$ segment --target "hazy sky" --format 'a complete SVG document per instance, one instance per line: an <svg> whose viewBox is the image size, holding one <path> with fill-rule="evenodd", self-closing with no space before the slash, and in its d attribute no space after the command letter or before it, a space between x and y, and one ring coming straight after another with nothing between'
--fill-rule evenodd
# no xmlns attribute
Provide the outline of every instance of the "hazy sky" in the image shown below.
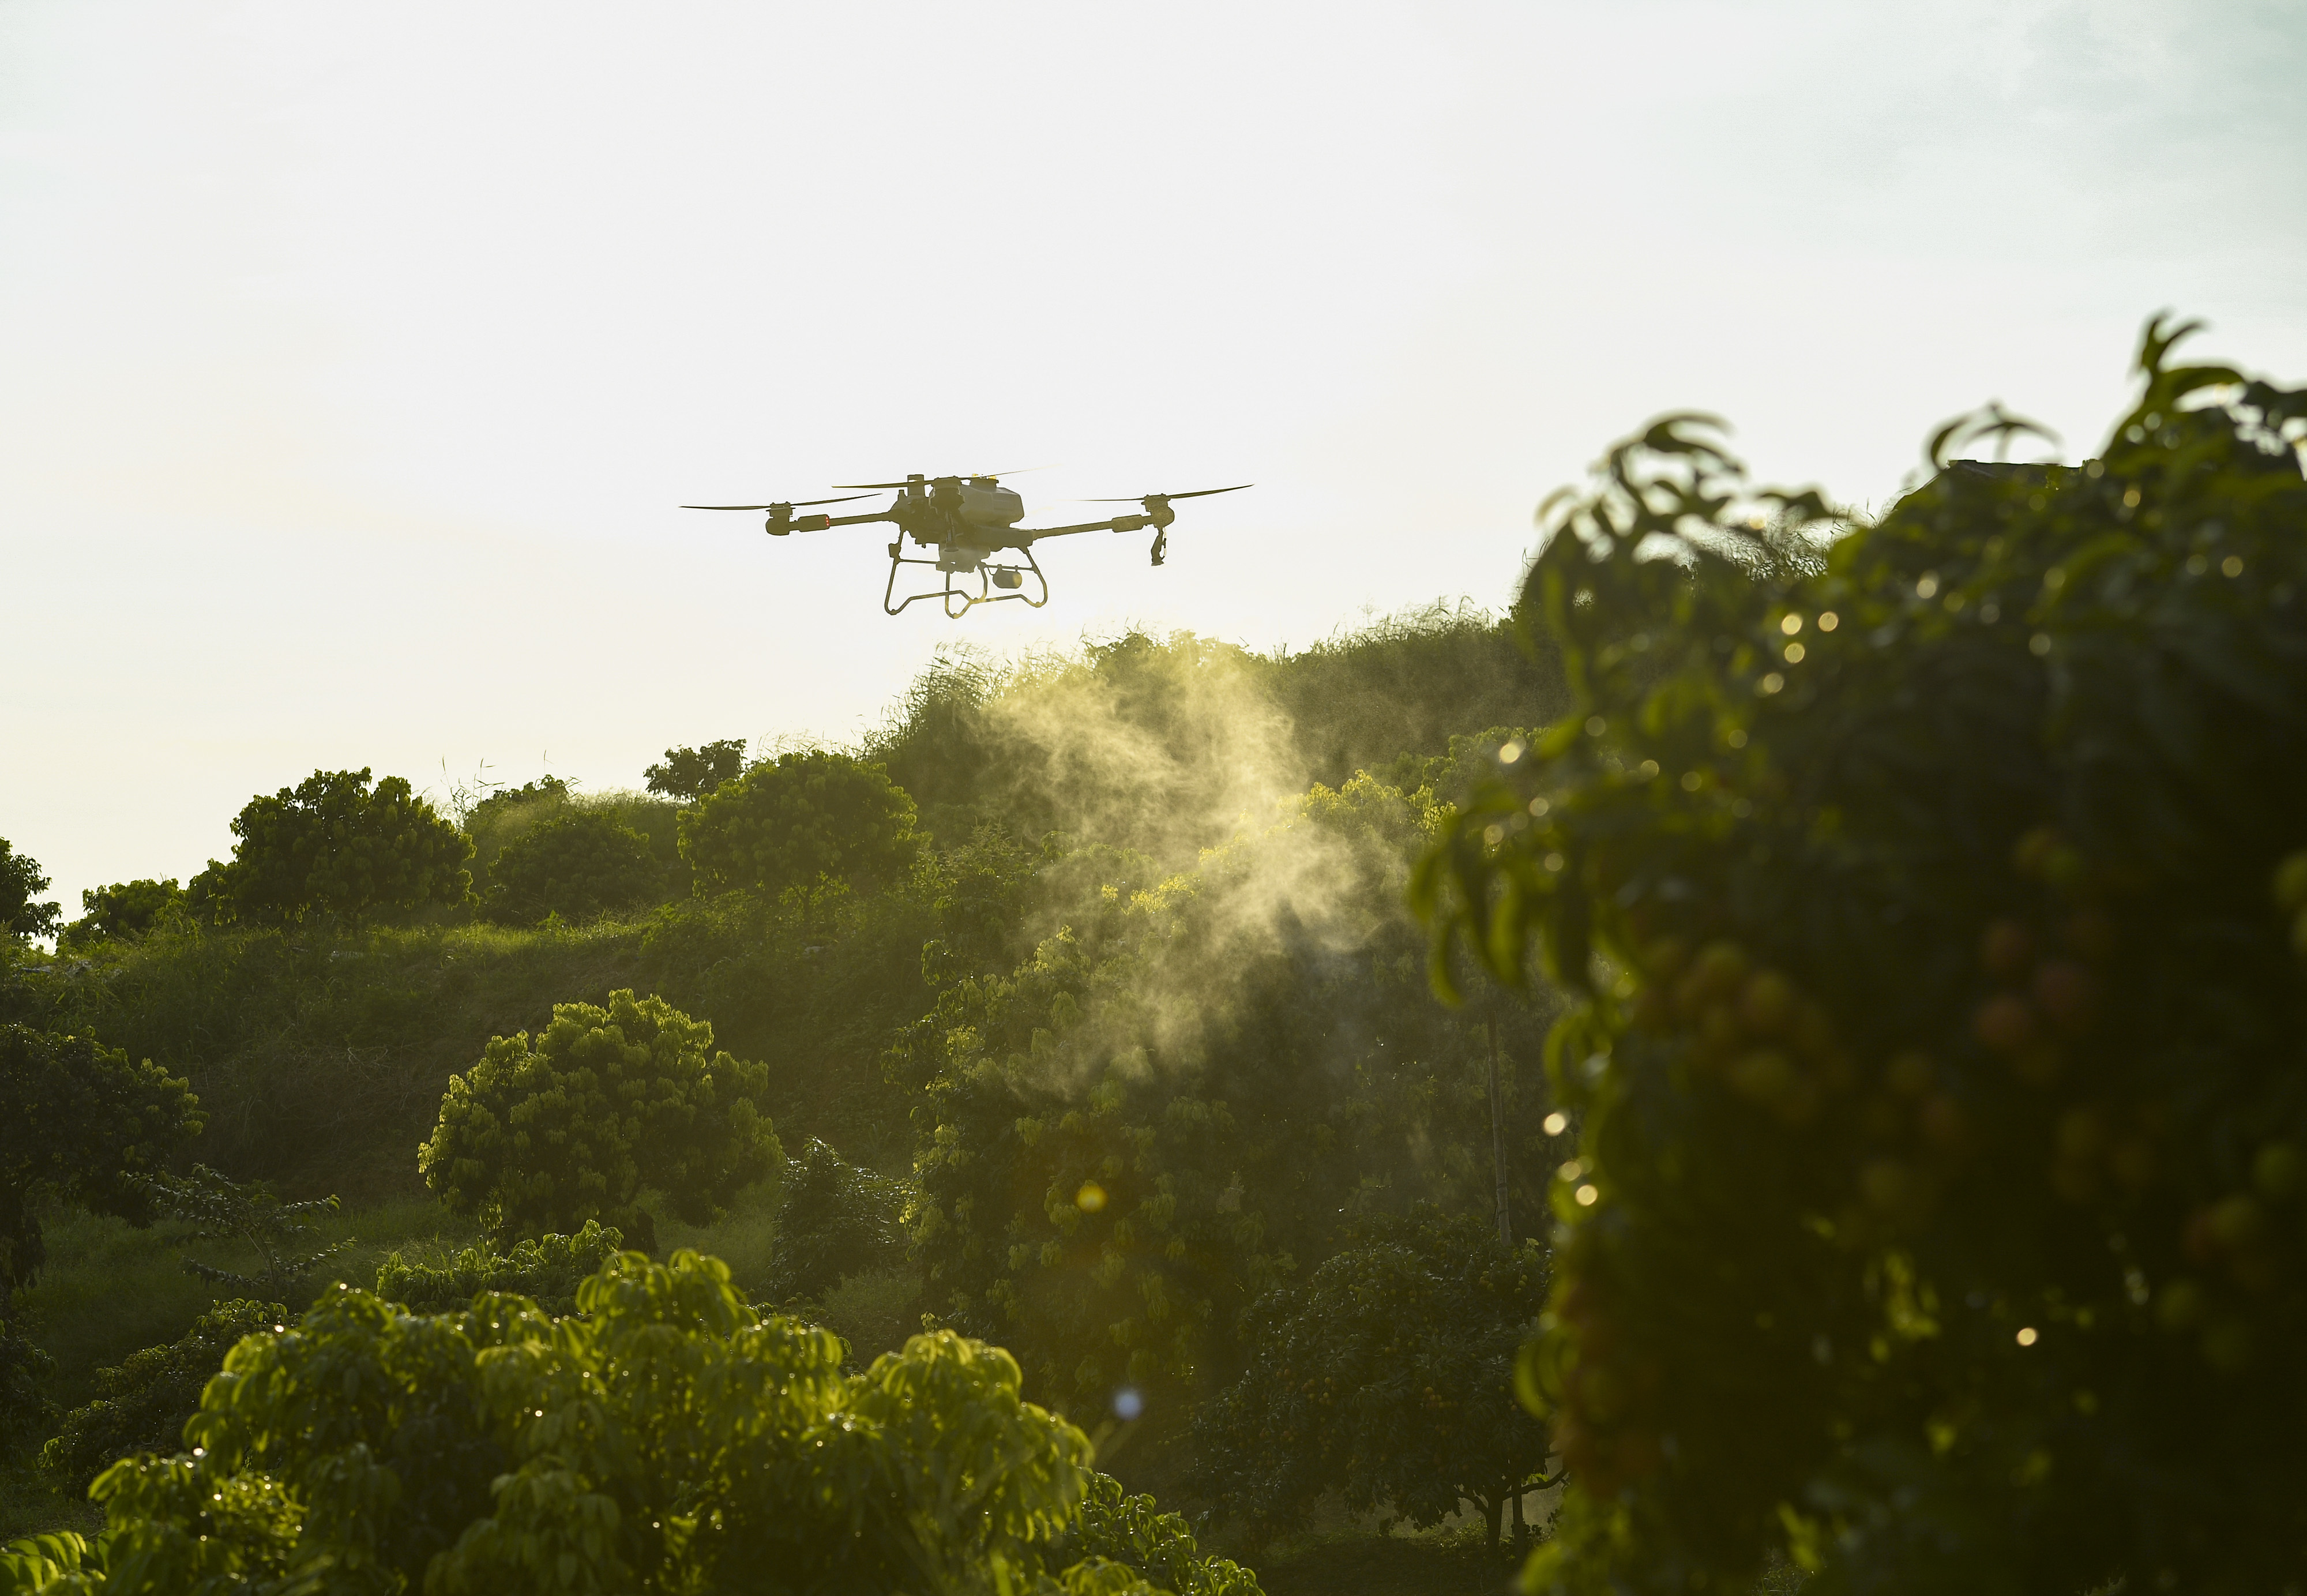
<svg viewBox="0 0 2307 1596"><path fill-rule="evenodd" d="M1993 397L2053 424L2079 457L2120 409L2140 322L2166 305L2213 322L2200 351L2307 380L2307 3L1371 4L330 4L0 0L0 831L47 865L69 911L99 881L197 871L249 794L346 765L437 783L442 770L628 785L668 742L860 731L945 642L1012 650L1145 623L1272 647L1436 596L1499 605L1514 580L1535 502L1652 413L1694 406L1729 416L1758 471L1879 504L1942 417ZM882 528L769 541L754 518L680 512L677 503L815 497L834 482L1051 463L1020 479L1033 525L1089 518L1072 498L1256 481L1256 491L1183 506L1166 568L1148 570L1142 535L1053 545L1051 606L884 618Z"/></svg>

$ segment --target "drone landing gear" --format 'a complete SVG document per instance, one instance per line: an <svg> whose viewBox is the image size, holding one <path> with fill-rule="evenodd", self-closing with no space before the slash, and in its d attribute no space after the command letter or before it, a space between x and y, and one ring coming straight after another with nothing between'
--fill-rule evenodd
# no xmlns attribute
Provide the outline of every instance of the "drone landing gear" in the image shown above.
<svg viewBox="0 0 2307 1596"><path fill-rule="evenodd" d="M1023 550L1024 568L982 563L973 568L979 579L979 592L973 596L955 586L955 578L971 573L955 571L943 560L903 555L901 540L888 545L891 569L884 600L885 613L896 616L915 601L937 599L948 619L958 620L980 605L1016 600L1036 608L1045 606L1049 598L1048 584L1029 548ZM907 563L941 569L943 587L912 594L905 599L892 603L899 567ZM1039 597L1031 596L1023 588L1028 576L1039 589ZM1011 590L994 593L995 587Z"/></svg>

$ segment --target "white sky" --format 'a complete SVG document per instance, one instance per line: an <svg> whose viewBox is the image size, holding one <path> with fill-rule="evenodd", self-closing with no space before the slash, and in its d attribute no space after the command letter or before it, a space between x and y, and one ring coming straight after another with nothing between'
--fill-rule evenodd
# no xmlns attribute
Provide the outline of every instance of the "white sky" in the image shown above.
<svg viewBox="0 0 2307 1596"><path fill-rule="evenodd" d="M1504 602L1539 498L1651 414L1690 406L1726 414L1761 474L1878 504L1895 491L1934 423L1992 397L2051 423L2080 456L2122 407L2138 324L2164 305L2211 320L2200 352L2307 379L2307 3L1379 4L339 4L0 0L0 833L44 862L69 911L84 886L200 869L246 797L341 765L436 782L448 770L629 785L665 745L729 735L855 734L948 640L1009 649L1145 623L1273 647L1437 596ZM1166 569L1147 569L1143 535L1053 545L1051 607L883 617L883 528L768 541L753 517L680 512L677 503L819 497L834 482L1051 463L1018 480L1033 525L1089 518L1071 498L1256 481L1256 491L1183 505Z"/></svg>

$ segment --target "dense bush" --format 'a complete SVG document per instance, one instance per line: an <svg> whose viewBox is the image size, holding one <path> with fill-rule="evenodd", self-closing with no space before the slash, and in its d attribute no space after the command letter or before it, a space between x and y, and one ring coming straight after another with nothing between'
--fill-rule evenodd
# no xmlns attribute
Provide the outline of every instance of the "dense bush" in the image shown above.
<svg viewBox="0 0 2307 1596"><path fill-rule="evenodd" d="M1741 1576L1780 1544L1828 1591L2271 1590L2300 1579L2307 1329L2307 1104L2298 1065L2307 985L2278 896L2307 834L2295 793L2307 760L2307 398L2219 368L2174 365L2159 324L2142 352L2145 392L2097 459L2077 468L1951 465L1805 574L1748 527L1816 515L1816 498L1757 498L1696 423L1672 419L1614 450L1595 489L1552 511L1525 600L1563 646L1580 701L1523 766L1466 811L1423 880L1450 926L1504 978L1521 975L1531 946L1582 999L1553 1044L1557 1085L1583 1112L1583 1148L1556 1186L1559 1283L1529 1370L1573 1475L1557 1539L1532 1568L1537 1590L1685 1592ZM1992 413L1966 435L2008 432Z"/></svg>
<svg viewBox="0 0 2307 1596"><path fill-rule="evenodd" d="M1533 1329L1547 1296L1546 1255L1534 1241L1510 1248L1483 1220L1424 1210L1359 1227L1352 1244L1325 1260L1304 1281L1272 1291L1246 1314L1247 1367L1196 1418L1197 1494L1265 1531L1299 1526L1333 1491L1354 1512L1387 1511L1422 1527L1438 1523L1471 1500L1484 1512L1495 1544L1506 1503L1543 1484L1549 1444L1546 1429L1514 1401L1514 1354Z"/></svg>
<svg viewBox="0 0 2307 1596"><path fill-rule="evenodd" d="M205 1385L221 1369L227 1353L244 1337L279 1326L289 1317L282 1305L240 1299L220 1302L199 1317L189 1332L175 1343L137 1351L117 1367L98 1369L96 1399L64 1414L60 1429L41 1449L40 1471L60 1489L78 1496L113 1462L137 1453L173 1454L182 1446L184 1424L198 1409Z"/></svg>
<svg viewBox="0 0 2307 1596"><path fill-rule="evenodd" d="M786 1171L778 1209L775 1263L768 1288L770 1300L782 1304L817 1300L847 1276L888 1266L903 1257L903 1191L896 1182L842 1161L833 1148L814 1137Z"/></svg>
<svg viewBox="0 0 2307 1596"><path fill-rule="evenodd" d="M46 1254L36 1206L49 1197L142 1222L151 1215L150 1199L135 1178L156 1169L202 1128L202 1117L186 1084L148 1060L131 1065L125 1053L103 1047L86 1035L55 1034L9 1022L0 1025L0 1314L6 1311L13 1291L37 1276Z"/></svg>
<svg viewBox="0 0 2307 1596"><path fill-rule="evenodd" d="M509 1293L528 1298L548 1314L565 1315L574 1310L577 1288L623 1245L622 1232L588 1220L575 1235L547 1235L519 1242L504 1254L473 1247L460 1250L444 1265L430 1265L393 1251L380 1265L375 1289L377 1296L419 1312L440 1312L467 1305L482 1292Z"/></svg>
<svg viewBox="0 0 2307 1596"><path fill-rule="evenodd" d="M605 811L571 808L519 835L497 852L490 865L485 906L492 918L529 924L554 915L568 921L587 920L604 912L630 909L655 897L663 875L647 838Z"/></svg>
<svg viewBox="0 0 2307 1596"><path fill-rule="evenodd" d="M406 779L390 776L371 785L371 771L316 771L296 787L251 800L231 823L238 840L230 863L212 864L199 885L202 903L210 912L253 923L287 923L314 913L356 919L382 909L464 902L469 894L471 845L455 826L414 794Z"/></svg>
<svg viewBox="0 0 2307 1596"><path fill-rule="evenodd" d="M705 888L754 888L775 895L829 881L863 886L884 885L899 878L918 850L913 801L891 784L882 768L843 754L815 751L784 754L706 794L681 820L681 850Z"/></svg>
<svg viewBox="0 0 2307 1596"><path fill-rule="evenodd" d="M54 1360L30 1341L12 1333L5 1321L0 1321L0 1456L13 1453L19 1448L39 1440L46 1434L55 1410L46 1390L54 1371Z"/></svg>
<svg viewBox="0 0 2307 1596"><path fill-rule="evenodd" d="M550 1320L519 1298L490 1297L470 1312L411 1316L361 1291L331 1294L286 1334L256 1334L236 1348L187 1430L192 1454L117 1464L95 1488L110 1525L102 1577L81 1587L127 1593L236 1588L471 1591L736 1590L1128 1592L1152 1596L1135 1569L1087 1567L1051 1577L1048 1553L1077 1523L1091 1480L1081 1432L1019 1399L1017 1369L1002 1352L949 1334L921 1337L862 1375L844 1377L835 1338L787 1319L756 1319L716 1261L680 1254L668 1268L625 1253L580 1289L581 1318ZM1249 1596L1255 1581L1184 1553L1190 1592Z"/></svg>
<svg viewBox="0 0 2307 1596"><path fill-rule="evenodd" d="M607 1006L559 1003L544 1032L492 1039L476 1068L450 1080L433 1135L419 1152L419 1167L429 1187L453 1213L480 1216L502 1246L527 1237L576 1231L588 1220L604 1219L647 1245L654 1240L653 1221L632 1205L644 1187L662 1191L684 1221L707 1223L742 1189L784 1165L771 1122L758 1111L767 1070L713 1051L713 1029L656 998L638 999L628 990L612 993Z"/></svg>

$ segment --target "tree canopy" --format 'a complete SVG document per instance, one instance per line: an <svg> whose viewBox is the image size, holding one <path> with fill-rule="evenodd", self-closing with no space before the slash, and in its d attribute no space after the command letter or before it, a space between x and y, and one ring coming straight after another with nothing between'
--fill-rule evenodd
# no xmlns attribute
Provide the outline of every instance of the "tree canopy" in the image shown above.
<svg viewBox="0 0 2307 1596"><path fill-rule="evenodd" d="M186 895L174 878L164 880L142 879L82 890L83 915L63 929L62 943L78 948L132 939L147 934L166 914L184 905Z"/></svg>
<svg viewBox="0 0 2307 1596"><path fill-rule="evenodd" d="M892 784L880 766L823 750L784 754L708 793L681 820L681 851L708 888L754 888L775 895L791 888L810 888L825 880L851 884L887 882L904 870L919 848L913 800Z"/></svg>
<svg viewBox="0 0 2307 1596"><path fill-rule="evenodd" d="M654 897L663 875L648 839L607 811L570 807L507 842L490 862L485 906L492 917L531 923L553 915L572 922L639 905Z"/></svg>
<svg viewBox="0 0 2307 1596"><path fill-rule="evenodd" d="M203 897L237 918L255 924L295 922L313 913L358 918L381 909L459 904L469 897L471 845L461 832L396 776L372 782L366 768L357 771L317 771L296 786L252 799L231 824L238 841L230 863L211 867L216 878L204 886Z"/></svg>
<svg viewBox="0 0 2307 1596"><path fill-rule="evenodd" d="M1934 480L1813 558L1781 558L1827 509L1816 494L1754 494L1700 420L1671 417L1612 450L1595 486L1551 508L1523 606L1560 643L1577 703L1527 758L1470 803L1426 865L1421 888L1454 941L1514 982L1533 955L1580 999L1550 1044L1556 1085L1582 1116L1582 1146L1555 1183L1558 1283L1525 1370L1572 1473L1558 1533L1532 1566L1533 1590L1685 1592L1742 1577L1782 1546L1825 1592L2270 1589L2297 1574L2307 1266L2307 1099L2297 1064L2307 988L2283 904L2303 840L2296 775L2307 767L2307 397L2221 367L2176 365L2159 322L2142 349L2143 394L2096 459L2078 468L1974 466L1945 456L2020 425L1993 411L1940 434Z"/></svg>
<svg viewBox="0 0 2307 1596"><path fill-rule="evenodd" d="M37 901L38 896L52 884L33 858L15 851L7 840L0 837L0 934L21 940L54 934L61 918L58 903Z"/></svg>
<svg viewBox="0 0 2307 1596"><path fill-rule="evenodd" d="M643 773L647 790L683 801L692 801L710 794L725 783L736 779L744 771L746 742L742 738L712 742L699 747L667 748L663 763L649 765Z"/></svg>
<svg viewBox="0 0 2307 1596"><path fill-rule="evenodd" d="M1535 1241L1510 1247L1481 1219L1426 1208L1360 1224L1351 1244L1323 1261L1306 1279L1273 1291L1245 1314L1246 1364L1239 1377L1196 1415L1198 1493L1223 1512L1269 1531L1300 1526L1334 1490L1351 1512L1386 1511L1425 1527L1440 1523L1470 1500L1483 1510L1495 1542L1505 1505L1543 1477L1550 1446L1546 1429L1514 1399L1514 1360L1546 1302L1547 1255Z"/></svg>
<svg viewBox="0 0 2307 1596"><path fill-rule="evenodd" d="M50 1033L16 1023L0 1024L0 1314L5 1313L11 1292L36 1277L47 1256L36 1206L46 1196L142 1222L151 1216L151 1199L135 1178L154 1171L202 1127L202 1118L187 1084L148 1060L132 1065L124 1052L106 1048L84 1034Z"/></svg>
<svg viewBox="0 0 2307 1596"><path fill-rule="evenodd" d="M550 1233L569 1234L594 1219L618 1226L629 1238L653 1239L653 1222L633 1205L644 1187L662 1191L683 1220L706 1223L740 1190L783 1166L785 1157L759 1101L768 1083L765 1067L713 1051L713 1029L658 999L613 991L607 1005L558 1003L543 1032L493 1038L473 1069L450 1080L433 1137L419 1151L419 1167L429 1187L453 1213L483 1217L502 1246Z"/></svg>
<svg viewBox="0 0 2307 1596"><path fill-rule="evenodd" d="M920 1336L861 1374L844 1375L836 1337L790 1319L757 1317L717 1261L682 1252L667 1266L618 1254L579 1289L582 1317L551 1320L521 1298L493 1295L458 1313L412 1315L357 1290L331 1292L296 1326L253 1334L232 1351L185 1430L192 1452L117 1463L94 1487L110 1528L100 1557L59 1545L53 1563L101 1564L78 1588L129 1593L257 1586L405 1591L894 1591L1155 1596L1139 1568L1113 1555L1138 1550L1188 1596L1256 1596L1254 1577L1195 1553L1190 1537L1111 1492L1083 1513L1095 1482L1083 1433L1019 1397L1018 1369L1003 1352L947 1333Z"/></svg>

